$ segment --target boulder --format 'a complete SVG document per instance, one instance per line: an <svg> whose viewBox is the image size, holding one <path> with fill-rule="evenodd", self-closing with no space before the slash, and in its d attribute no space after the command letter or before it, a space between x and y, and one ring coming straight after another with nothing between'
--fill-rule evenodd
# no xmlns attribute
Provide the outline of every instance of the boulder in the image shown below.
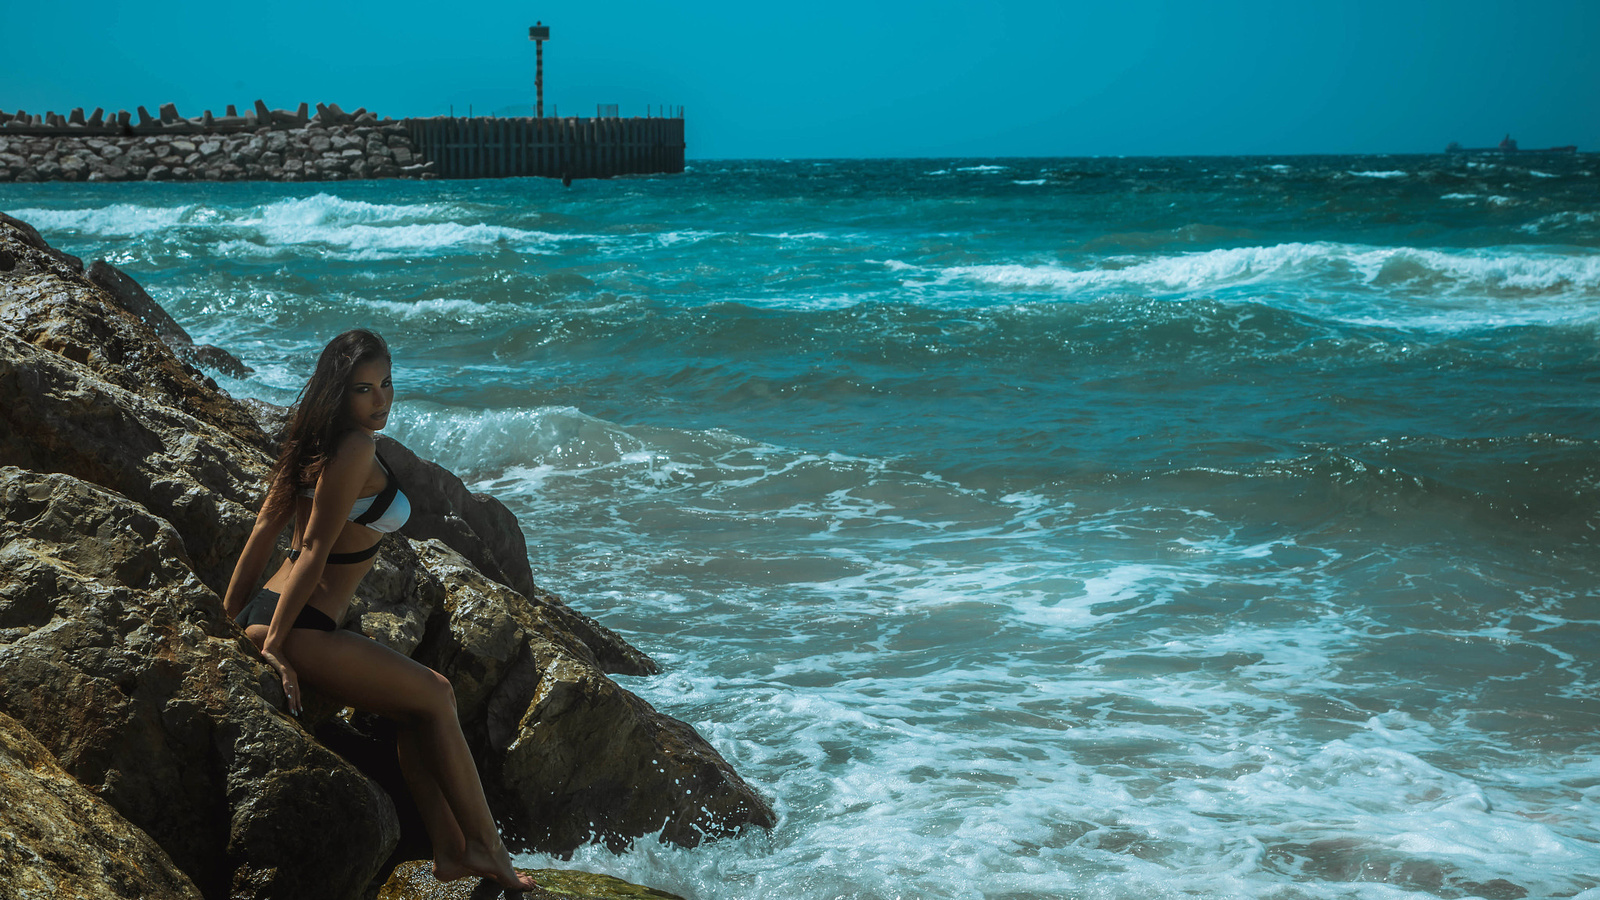
<svg viewBox="0 0 1600 900"><path fill-rule="evenodd" d="M386 794L279 713L277 680L235 626L222 620L219 596L253 523L274 446L255 415L270 425L284 414L277 406L239 403L177 359L159 335L163 314L135 315L21 224L0 220L0 468L0 530L0 708L41 737L66 770L154 838L205 895L331 897L386 869L399 829L390 795L406 800L389 779ZM498 501L471 493L457 477L386 439L382 448L412 497L416 527L388 537L344 623L450 676L491 804L512 845L563 852L596 837L615 847L652 833L682 844L773 822L771 810L690 726L660 714L613 682L605 672L648 673L656 669L647 656L533 583L518 522ZM308 705L307 725L323 733L337 710L326 697ZM393 757L380 734L364 743L371 758Z"/></svg>
<svg viewBox="0 0 1600 900"><path fill-rule="evenodd" d="M444 585L445 628L431 626L413 657L449 677L455 687L463 728L478 760L491 805L509 826L508 844L560 853L597 838L618 849L634 838L659 832L663 840L692 847L705 838L734 834L751 825L769 828L777 821L771 809L691 726L660 713L604 675L590 647L570 626L570 609L524 596L489 579L439 541L428 541L415 545L424 565Z"/></svg>
<svg viewBox="0 0 1600 900"><path fill-rule="evenodd" d="M384 792L278 710L284 701L275 674L222 615L220 599L186 566L184 545L172 525L127 498L75 478L0 467L0 691L0 709L37 735L66 771L152 837L207 897L355 898L365 889L399 837L394 808Z"/></svg>
<svg viewBox="0 0 1600 900"><path fill-rule="evenodd" d="M269 465L265 451L205 422L100 379L88 366L29 344L0 328L0 419L0 465L14 465L40 472L61 472L115 490L171 523L187 539L182 557L213 590L223 590L254 521L254 508Z"/></svg>
<svg viewBox="0 0 1600 900"><path fill-rule="evenodd" d="M93 900L138 897L147 900L201 900L198 889L153 840L62 770L50 752L13 718L0 713L0 883L9 889L8 897L69 897Z"/></svg>
<svg viewBox="0 0 1600 900"><path fill-rule="evenodd" d="M208 367L234 378L244 378L254 371L231 353L213 345L196 345L186 331L152 299L136 281L104 260L97 260L88 268L87 277L125 309L136 316L153 330L181 360L192 365Z"/></svg>
<svg viewBox="0 0 1600 900"><path fill-rule="evenodd" d="M226 432L238 440L265 448L265 441L249 415L237 402L196 377L199 373L179 359L142 315L149 312L157 323L170 320L163 311L157 318L151 310L130 310L84 274L80 260L51 250L36 232L16 220L0 215L0 244L18 260L14 268L0 273L0 327L29 343L90 367L100 379L192 416ZM198 349L196 359L223 361ZM139 290L148 306L160 309Z"/></svg>

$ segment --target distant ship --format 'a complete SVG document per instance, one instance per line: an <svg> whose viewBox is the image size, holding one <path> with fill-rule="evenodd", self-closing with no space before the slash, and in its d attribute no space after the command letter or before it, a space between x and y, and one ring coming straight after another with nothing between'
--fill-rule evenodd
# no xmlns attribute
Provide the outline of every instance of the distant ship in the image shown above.
<svg viewBox="0 0 1600 900"><path fill-rule="evenodd" d="M1569 145L1539 149L1523 149L1519 148L1516 141L1508 133L1496 148L1467 148L1453 141L1448 144L1444 152L1449 153L1532 153L1577 153L1577 145Z"/></svg>

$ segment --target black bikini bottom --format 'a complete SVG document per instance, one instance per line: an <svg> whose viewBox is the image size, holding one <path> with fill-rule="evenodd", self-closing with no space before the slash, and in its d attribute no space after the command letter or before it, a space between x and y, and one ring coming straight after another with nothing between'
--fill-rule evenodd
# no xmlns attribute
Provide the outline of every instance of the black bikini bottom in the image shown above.
<svg viewBox="0 0 1600 900"><path fill-rule="evenodd" d="M277 592L262 588L233 620L242 627L253 625L269 626L278 604L280 596ZM292 627L329 631L337 630L337 625L333 619L323 612L307 604L300 611Z"/></svg>

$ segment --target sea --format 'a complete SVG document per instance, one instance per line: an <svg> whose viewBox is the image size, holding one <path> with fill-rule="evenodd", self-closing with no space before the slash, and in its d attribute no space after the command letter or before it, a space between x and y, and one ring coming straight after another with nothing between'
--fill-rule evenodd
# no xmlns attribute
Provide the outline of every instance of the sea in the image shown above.
<svg viewBox="0 0 1600 900"><path fill-rule="evenodd" d="M585 180L0 185L0 206L84 260L104 258L137 278L197 340L227 347L256 372L217 381L232 394L290 403L324 341L350 326L377 329L393 347L398 395L389 432L516 512L538 581L653 656L663 674L617 680L661 711L692 724L777 811L777 827L685 848L643 838L621 854L588 845L567 859L528 853L521 864L598 870L697 900L1043 900L1047 898L1600 898L1600 156L1496 155L693 161L682 175Z"/></svg>

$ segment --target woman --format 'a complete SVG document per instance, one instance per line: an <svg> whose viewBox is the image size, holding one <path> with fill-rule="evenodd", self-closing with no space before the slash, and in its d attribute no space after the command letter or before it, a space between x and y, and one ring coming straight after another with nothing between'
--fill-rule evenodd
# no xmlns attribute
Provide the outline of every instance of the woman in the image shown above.
<svg viewBox="0 0 1600 900"><path fill-rule="evenodd" d="M298 401L258 518L234 571L225 598L226 609L280 675L291 714L301 713L301 680L340 701L398 721L400 763L434 846L434 876L442 882L477 874L512 890L530 890L536 884L515 872L489 809L458 719L451 685L442 675L360 634L336 628L358 584L371 566L383 534L399 529L409 514L409 504L390 470L375 453L375 433L384 427L393 397L389 351L381 337L361 329L342 333L327 345ZM253 598L249 595L273 553L279 534L293 522L292 553Z"/></svg>

